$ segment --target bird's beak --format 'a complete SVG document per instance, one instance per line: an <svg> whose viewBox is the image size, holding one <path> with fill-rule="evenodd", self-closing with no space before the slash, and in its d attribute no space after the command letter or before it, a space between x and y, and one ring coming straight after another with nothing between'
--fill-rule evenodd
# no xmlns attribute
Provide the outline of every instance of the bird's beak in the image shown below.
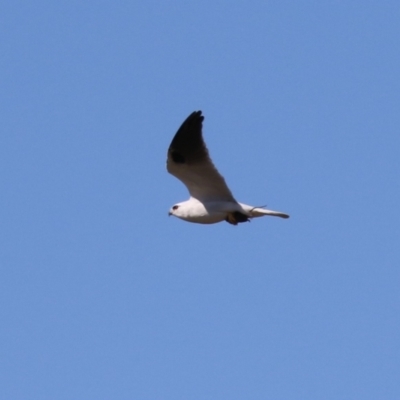
<svg viewBox="0 0 400 400"><path fill-rule="evenodd" d="M173 215L172 214L169 210L168 215L169 216Z"/></svg>

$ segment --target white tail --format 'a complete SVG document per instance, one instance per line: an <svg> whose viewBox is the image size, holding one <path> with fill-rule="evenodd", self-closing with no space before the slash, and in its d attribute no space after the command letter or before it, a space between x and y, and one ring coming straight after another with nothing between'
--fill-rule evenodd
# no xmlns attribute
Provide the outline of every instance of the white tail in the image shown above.
<svg viewBox="0 0 400 400"><path fill-rule="evenodd" d="M240 205L249 217L253 218L254 217L259 217L269 215L267 216L272 216L284 218L289 218L289 215L278 211L269 210L262 207L254 207L240 203L239 202Z"/></svg>

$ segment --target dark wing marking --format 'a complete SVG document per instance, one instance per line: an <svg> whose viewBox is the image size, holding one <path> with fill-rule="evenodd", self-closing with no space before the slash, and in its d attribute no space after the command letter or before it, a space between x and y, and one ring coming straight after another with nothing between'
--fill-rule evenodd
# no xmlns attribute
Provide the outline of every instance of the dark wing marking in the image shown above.
<svg viewBox="0 0 400 400"><path fill-rule="evenodd" d="M201 201L207 200L208 201L216 200L235 201L235 200L225 181L213 164L202 136L202 123L205 118L201 115L201 111L191 113L183 123L175 135L168 149L167 170L185 184L188 189L191 196Z"/></svg>

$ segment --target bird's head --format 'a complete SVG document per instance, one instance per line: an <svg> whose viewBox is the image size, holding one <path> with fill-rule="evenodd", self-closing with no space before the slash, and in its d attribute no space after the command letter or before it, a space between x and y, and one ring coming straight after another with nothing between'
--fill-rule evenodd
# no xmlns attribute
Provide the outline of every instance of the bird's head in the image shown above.
<svg viewBox="0 0 400 400"><path fill-rule="evenodd" d="M180 209L180 204L175 204L175 205L171 207L168 213L169 216L173 215L177 217L179 217L181 216Z"/></svg>

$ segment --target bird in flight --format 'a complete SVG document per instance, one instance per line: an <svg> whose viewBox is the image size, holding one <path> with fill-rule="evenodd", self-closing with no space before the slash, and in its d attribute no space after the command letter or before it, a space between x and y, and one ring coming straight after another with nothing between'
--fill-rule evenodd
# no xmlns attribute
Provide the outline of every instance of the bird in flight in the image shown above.
<svg viewBox="0 0 400 400"><path fill-rule="evenodd" d="M204 224L211 224L225 221L233 225L249 221L253 218L264 216L274 216L284 218L290 218L286 213L269 210L263 207L253 207L236 201L225 181L214 165L202 136L202 125L204 118L201 111L195 111L187 117L176 133L168 149L167 166L167 171L183 182L190 194L190 200L174 204L168 214L189 222Z"/></svg>

